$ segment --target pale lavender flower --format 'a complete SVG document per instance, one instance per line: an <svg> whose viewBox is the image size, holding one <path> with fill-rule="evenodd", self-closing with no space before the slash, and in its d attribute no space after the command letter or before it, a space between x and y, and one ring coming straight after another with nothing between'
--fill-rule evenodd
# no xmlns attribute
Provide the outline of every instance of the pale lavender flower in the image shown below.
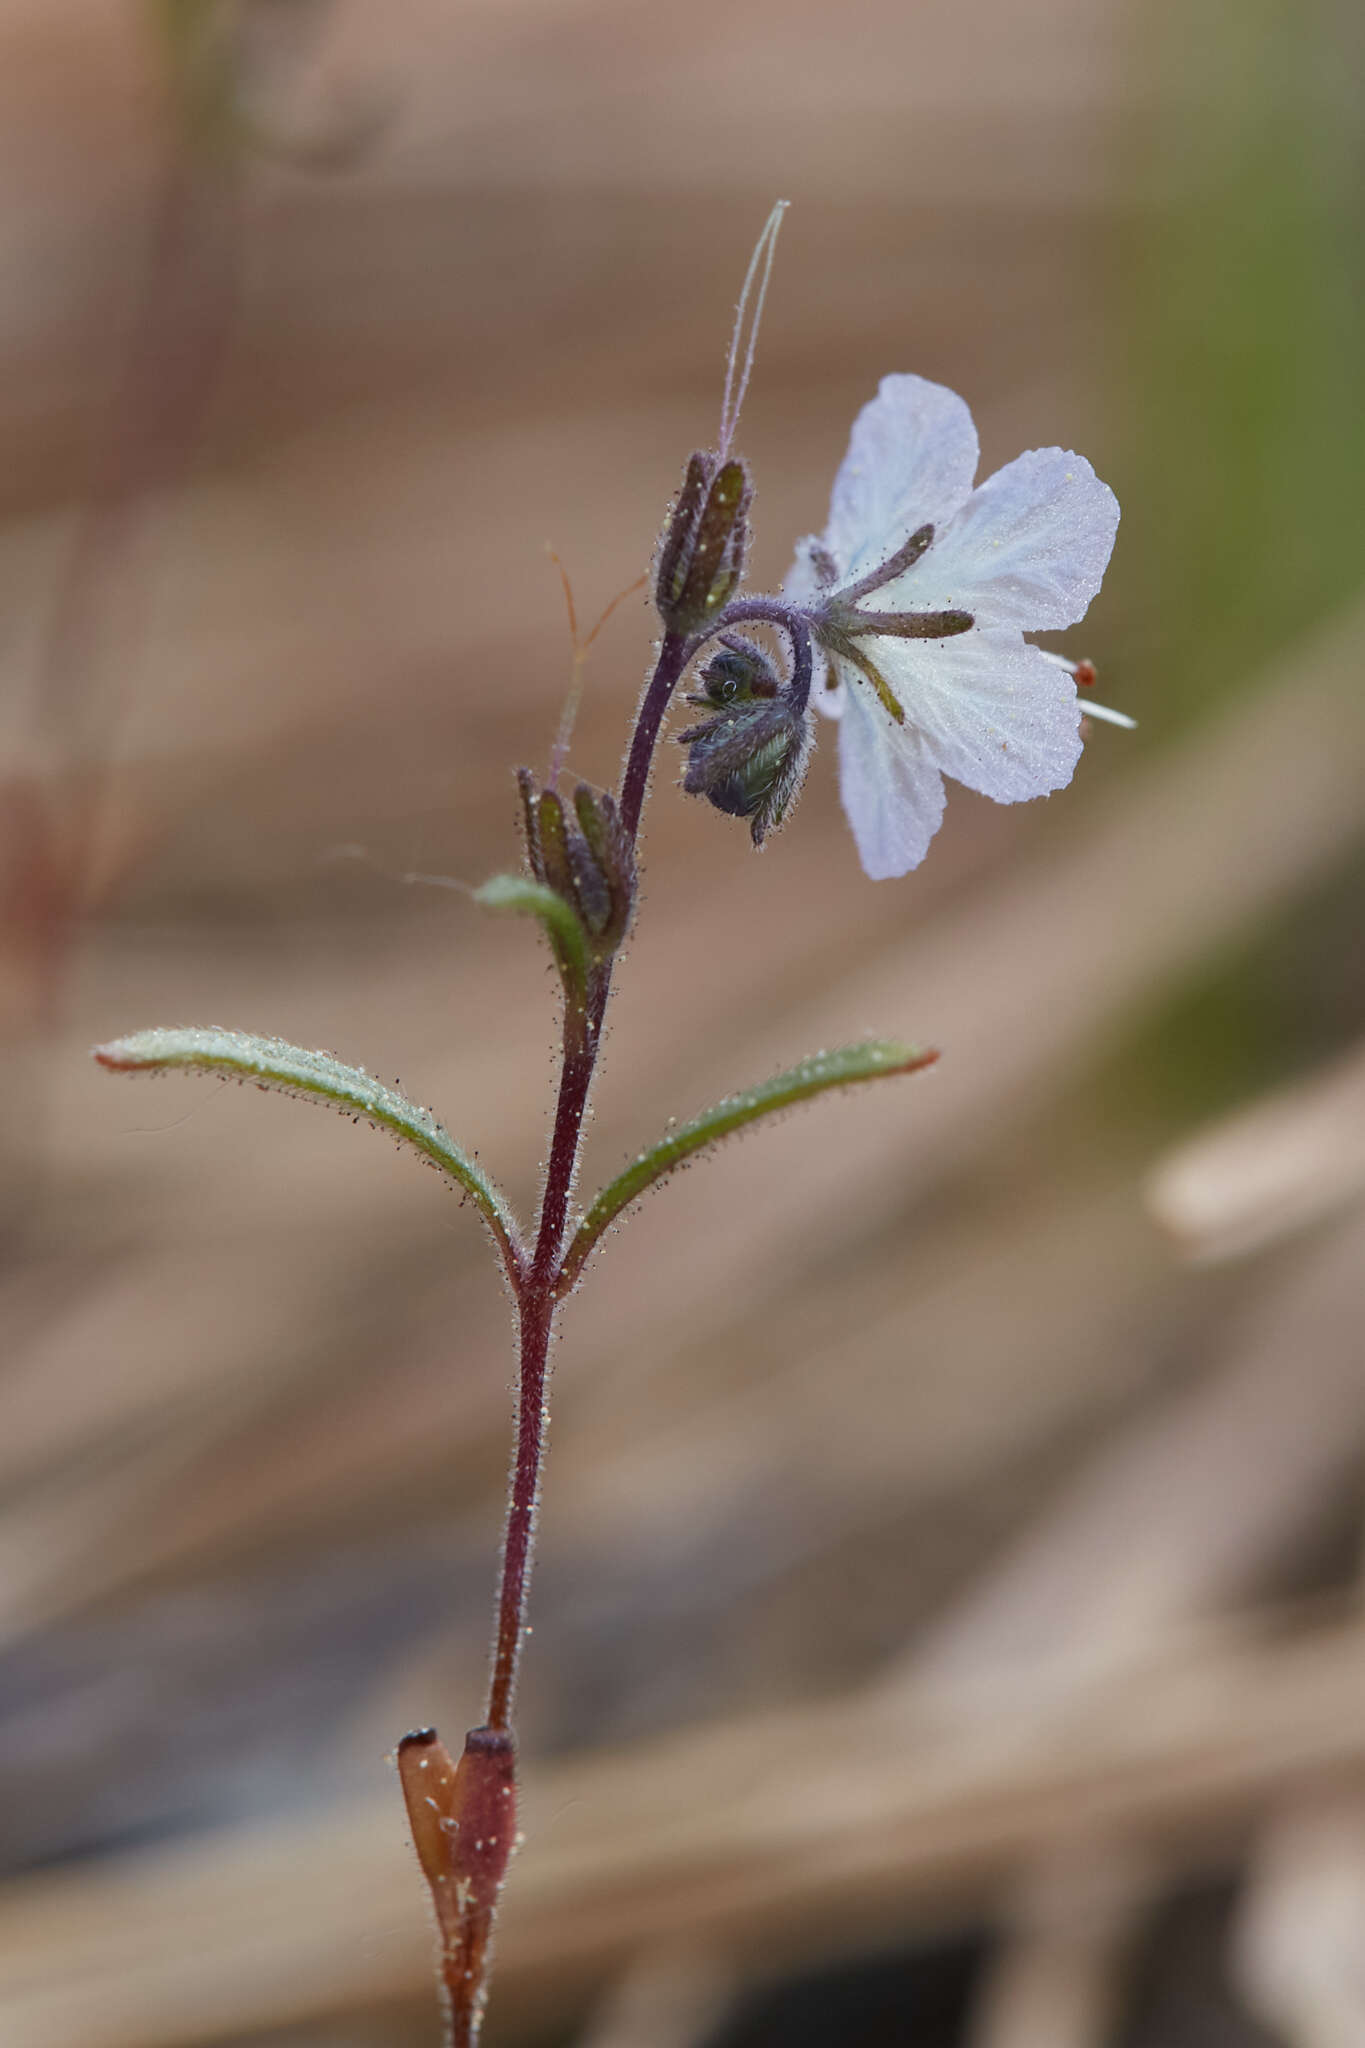
<svg viewBox="0 0 1365 2048"><path fill-rule="evenodd" d="M1024 634L1078 623L1099 589L1120 516L1114 495L1081 456L1054 448L1026 452L973 490L979 450L970 411L956 393L913 375L891 375L860 414L835 482L826 533L800 543L784 596L805 610L827 663L824 685L814 692L819 708L840 720L840 792L866 873L878 879L902 875L920 863L943 816L945 775L1002 803L1041 796L1068 783L1081 753L1081 706L1068 664L1025 641Z"/></svg>

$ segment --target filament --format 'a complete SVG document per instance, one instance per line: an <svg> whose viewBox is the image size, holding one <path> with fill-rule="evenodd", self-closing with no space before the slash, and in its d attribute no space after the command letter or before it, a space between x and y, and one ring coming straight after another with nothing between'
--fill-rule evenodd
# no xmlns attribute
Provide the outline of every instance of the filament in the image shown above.
<svg viewBox="0 0 1365 2048"><path fill-rule="evenodd" d="M739 300L729 350L720 424L719 453L722 460L728 455L752 371L760 325L780 227L789 202L782 199L775 204L753 250ZM757 291L750 319L749 304L757 278ZM736 378L742 348L744 365Z"/></svg>

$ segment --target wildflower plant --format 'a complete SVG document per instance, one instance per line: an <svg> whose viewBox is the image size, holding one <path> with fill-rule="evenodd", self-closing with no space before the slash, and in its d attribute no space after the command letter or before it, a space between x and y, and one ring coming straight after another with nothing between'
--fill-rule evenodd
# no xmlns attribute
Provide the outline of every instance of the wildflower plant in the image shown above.
<svg viewBox="0 0 1365 2048"><path fill-rule="evenodd" d="M889 376L856 422L822 537L803 540L781 594L743 594L753 485L733 445L783 208L776 207L759 239L739 302L716 446L691 455L656 549L652 598L662 627L614 792L566 773L567 728L557 738L546 777L518 769L524 863L473 892L483 906L539 921L561 984L562 1044L558 1093L537 1218L525 1226L491 1178L430 1113L357 1066L277 1040L218 1028L150 1029L98 1047L94 1057L109 1070L137 1075L179 1069L232 1077L333 1106L388 1132L435 1166L481 1216L514 1303L519 1360L515 1432L485 1714L456 1757L430 1727L403 1737L396 1756L416 1852L434 1904L448 2044L470 2048L482 2023L498 1900L517 1838L516 1705L546 1439L548 1355L555 1323L605 1234L645 1191L730 1134L826 1092L920 1071L938 1054L906 1043L874 1040L818 1053L669 1130L585 1203L576 1200L581 1139L618 961L638 906L637 853L642 813L666 718L680 689L700 717L675 735L686 752L682 789L743 820L758 847L789 817L811 758L816 708L839 720L840 791L865 870L875 879L904 874L920 862L942 817L945 775L1006 803L1046 793L1069 782L1083 747L1079 683L1094 672L1032 646L1023 633L1076 623L1099 587L1115 536L1117 503L1083 458L1054 449L1026 453L974 490L977 438L964 401L917 376Z"/></svg>

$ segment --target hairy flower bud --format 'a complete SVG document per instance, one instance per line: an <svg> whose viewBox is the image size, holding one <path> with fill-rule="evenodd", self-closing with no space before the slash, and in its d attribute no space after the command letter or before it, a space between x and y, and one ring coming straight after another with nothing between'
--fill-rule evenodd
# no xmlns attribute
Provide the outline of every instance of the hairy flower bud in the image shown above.
<svg viewBox="0 0 1365 2048"><path fill-rule="evenodd" d="M715 707L718 715L677 735L690 752L682 786L688 794L705 795L712 805L726 814L750 819L752 843L757 847L781 824L804 779L810 748L809 719L805 703L781 687L772 665L760 649L736 638L728 640L701 672L702 691L688 695L690 704Z"/></svg>
<svg viewBox="0 0 1365 2048"><path fill-rule="evenodd" d="M518 770L528 860L536 880L550 887L571 906L584 928L589 950L599 961L611 957L626 935L636 895L636 866L633 850L621 824L614 797L584 782L575 786L571 810L556 789L539 789L530 769Z"/></svg>
<svg viewBox="0 0 1365 2048"><path fill-rule="evenodd" d="M716 617L733 593L742 577L748 543L748 512L753 493L746 468L738 458L724 460L702 450L691 455L680 491L661 536L655 587L655 604L667 630L690 636Z"/></svg>
<svg viewBox="0 0 1365 2048"><path fill-rule="evenodd" d="M700 708L722 709L734 704L774 698L779 694L780 680L777 670L765 652L752 642L735 633L721 635L719 649L700 670L701 690L687 694L686 701Z"/></svg>

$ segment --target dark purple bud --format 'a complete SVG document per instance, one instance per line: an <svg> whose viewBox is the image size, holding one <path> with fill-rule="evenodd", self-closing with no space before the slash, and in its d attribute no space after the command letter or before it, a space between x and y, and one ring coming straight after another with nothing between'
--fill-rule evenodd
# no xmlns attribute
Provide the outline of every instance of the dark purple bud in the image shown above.
<svg viewBox="0 0 1365 2048"><path fill-rule="evenodd" d="M679 734L677 739L690 750L682 787L688 794L703 795L720 811L751 820L751 837L756 848L782 823L804 780L811 742L809 713L784 694L773 697L753 697L729 705L713 718Z"/></svg>
<svg viewBox="0 0 1365 2048"><path fill-rule="evenodd" d="M730 705L777 697L780 687L780 679L776 668L764 651L752 642L733 634L723 635L720 650L704 664L700 672L701 691L688 693L685 701L699 708L721 709Z"/></svg>
<svg viewBox="0 0 1365 2048"><path fill-rule="evenodd" d="M746 467L737 457L723 461L714 454L700 450L690 457L680 492L664 528L660 543L655 589L655 604L667 630L690 636L715 618L731 597L742 576L748 543L748 511L753 495Z"/></svg>

